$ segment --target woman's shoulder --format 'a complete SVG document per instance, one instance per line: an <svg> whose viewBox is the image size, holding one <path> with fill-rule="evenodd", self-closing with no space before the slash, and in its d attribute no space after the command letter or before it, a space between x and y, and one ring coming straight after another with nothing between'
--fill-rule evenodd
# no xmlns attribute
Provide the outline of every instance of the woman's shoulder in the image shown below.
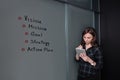
<svg viewBox="0 0 120 80"><path fill-rule="evenodd" d="M101 51L101 47L99 46L95 46L92 48L96 51Z"/></svg>

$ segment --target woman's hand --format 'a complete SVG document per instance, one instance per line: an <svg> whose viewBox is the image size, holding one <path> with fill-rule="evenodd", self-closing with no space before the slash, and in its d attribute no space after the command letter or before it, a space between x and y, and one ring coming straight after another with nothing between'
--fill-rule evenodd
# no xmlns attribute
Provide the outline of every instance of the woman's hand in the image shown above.
<svg viewBox="0 0 120 80"><path fill-rule="evenodd" d="M75 57L76 57L76 60L79 60L79 55L77 53Z"/></svg>
<svg viewBox="0 0 120 80"><path fill-rule="evenodd" d="M81 53L79 56L86 62L87 62L94 66L96 65L96 62L95 62L89 57L84 53Z"/></svg>
<svg viewBox="0 0 120 80"><path fill-rule="evenodd" d="M80 58L79 54L76 54L75 58L77 59L75 60L79 60ZM82 45L79 45L77 48L83 49Z"/></svg>
<svg viewBox="0 0 120 80"><path fill-rule="evenodd" d="M88 56L84 53L80 53L79 57L80 57L86 62L88 62Z"/></svg>

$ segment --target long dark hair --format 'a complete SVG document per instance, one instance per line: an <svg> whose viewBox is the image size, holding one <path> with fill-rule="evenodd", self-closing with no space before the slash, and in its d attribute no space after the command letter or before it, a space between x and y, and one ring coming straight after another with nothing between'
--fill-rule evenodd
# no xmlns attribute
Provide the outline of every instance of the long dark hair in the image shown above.
<svg viewBox="0 0 120 80"><path fill-rule="evenodd" d="M83 37L86 33L90 33L93 37L91 44L93 46L98 46L96 34L96 30L92 27L86 27L82 33L81 45L84 46L85 46L85 40L84 42Z"/></svg>

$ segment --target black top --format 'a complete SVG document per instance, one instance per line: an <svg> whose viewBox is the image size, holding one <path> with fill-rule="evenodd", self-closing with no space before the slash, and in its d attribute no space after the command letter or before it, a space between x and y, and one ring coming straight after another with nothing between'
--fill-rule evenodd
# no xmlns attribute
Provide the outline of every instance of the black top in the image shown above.
<svg viewBox="0 0 120 80"><path fill-rule="evenodd" d="M88 56L93 60L96 62L96 66L94 66L89 63L84 61L80 58L79 62L79 66L78 75L81 77L88 77L92 75L95 75L96 74L98 70L102 68L102 62L103 64L102 60L103 62L102 57L101 51L99 47L92 47L86 50L87 57Z"/></svg>

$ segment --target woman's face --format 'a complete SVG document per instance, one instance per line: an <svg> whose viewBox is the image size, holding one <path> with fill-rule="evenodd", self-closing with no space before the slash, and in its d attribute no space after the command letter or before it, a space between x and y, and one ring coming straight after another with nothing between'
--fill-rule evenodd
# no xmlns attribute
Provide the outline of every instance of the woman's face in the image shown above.
<svg viewBox="0 0 120 80"><path fill-rule="evenodd" d="M89 33L87 33L83 36L83 40L84 40L86 44L91 44L92 40L93 40L93 36Z"/></svg>

